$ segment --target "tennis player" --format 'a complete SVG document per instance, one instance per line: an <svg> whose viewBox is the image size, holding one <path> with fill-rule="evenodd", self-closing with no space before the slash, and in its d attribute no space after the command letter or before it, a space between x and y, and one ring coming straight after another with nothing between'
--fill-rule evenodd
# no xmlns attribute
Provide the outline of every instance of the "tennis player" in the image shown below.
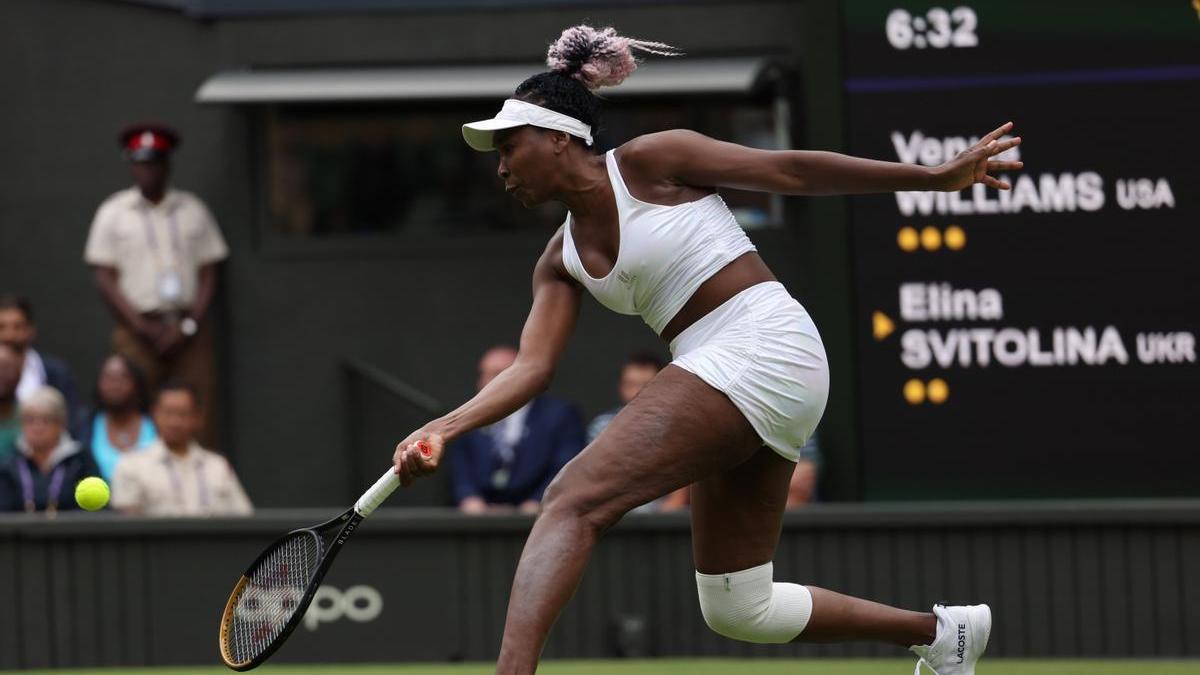
<svg viewBox="0 0 1200 675"><path fill-rule="evenodd" d="M671 130L638 137L605 154L595 154L593 137L599 104L591 89L618 84L635 69L633 50L673 55L668 45L631 39L583 25L567 29L548 51L549 70L523 81L494 118L463 125L464 140L476 151L498 151L498 174L508 192L528 208L554 199L570 210L533 271L533 298L515 363L465 404L410 435L397 446L393 464L404 485L439 468L445 442L507 416L547 388L574 327L585 288L606 308L640 317L669 344L673 360L550 485L516 570L497 669L504 674L533 673L552 625L576 589L597 539L629 510L691 484L693 546L700 607L708 626L723 636L758 643L878 640L911 648L938 675L970 674L985 648L992 621L988 606L934 606L931 613L906 611L811 586L774 581L772 564L796 453L816 427L826 405L829 376L822 340L809 314L774 277L716 190L724 187L792 195L862 194L907 190L960 191L978 182L996 189L1010 189L992 173L1022 168L1020 162L991 159L1020 142L1005 124L944 165L935 168L860 159L829 152L765 151L711 139L693 131ZM422 455L415 443L426 440L433 455Z"/></svg>

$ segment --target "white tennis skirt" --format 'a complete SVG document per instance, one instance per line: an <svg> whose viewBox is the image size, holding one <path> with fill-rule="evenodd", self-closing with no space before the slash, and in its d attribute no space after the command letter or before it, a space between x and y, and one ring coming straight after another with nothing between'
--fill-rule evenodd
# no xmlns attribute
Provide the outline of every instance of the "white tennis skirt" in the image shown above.
<svg viewBox="0 0 1200 675"><path fill-rule="evenodd" d="M777 282L765 282L743 290L680 333L670 344L674 364L694 374L716 389L724 393L745 416L767 446L790 461L797 461L800 449L812 434L822 416L828 398L829 376L826 354L817 329L806 310Z"/></svg>

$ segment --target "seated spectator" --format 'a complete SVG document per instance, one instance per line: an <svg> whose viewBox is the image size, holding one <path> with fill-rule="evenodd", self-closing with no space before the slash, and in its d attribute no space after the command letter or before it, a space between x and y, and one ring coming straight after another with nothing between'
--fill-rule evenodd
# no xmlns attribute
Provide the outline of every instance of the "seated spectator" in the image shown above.
<svg viewBox="0 0 1200 675"><path fill-rule="evenodd" d="M104 362L100 371L94 396L95 407L82 439L91 450L103 478L111 483L118 459L127 454L144 450L158 437L152 420L147 413L147 395L145 381L139 369L126 357L112 354Z"/></svg>
<svg viewBox="0 0 1200 675"><path fill-rule="evenodd" d="M587 432L587 443L594 441L624 406L630 402L657 374L666 364L653 353L642 352L631 355L622 365L618 385L618 393L621 404L595 417L589 425ZM634 511L639 513L677 511L687 508L690 503L690 492L688 487L683 487L648 504L635 508Z"/></svg>
<svg viewBox="0 0 1200 675"><path fill-rule="evenodd" d="M74 497L74 486L83 478L99 474L90 454L66 432L67 404L61 393L51 387L42 387L27 395L21 405L20 416L21 434L16 443L17 451L0 465L0 511L46 512L50 516L60 510L78 509Z"/></svg>
<svg viewBox="0 0 1200 675"><path fill-rule="evenodd" d="M650 353L642 352L631 355L623 364L619 375L618 390L620 404L597 416L592 420L587 429L587 443L594 441L621 409L637 395L645 385L649 383L666 364L661 359Z"/></svg>
<svg viewBox="0 0 1200 675"><path fill-rule="evenodd" d="M15 443L20 434L16 390L21 374L21 357L13 348L0 341L0 464L15 452Z"/></svg>
<svg viewBox="0 0 1200 675"><path fill-rule="evenodd" d="M64 396L67 403L68 417L67 429L74 437L78 437L84 415L75 380L65 362L32 348L37 335L32 305L26 298L3 294L0 298L0 342L6 343L18 352L22 360L22 374L17 391L18 401L22 401L36 390L47 385L55 388Z"/></svg>
<svg viewBox="0 0 1200 675"><path fill-rule="evenodd" d="M544 395L538 397L508 417L488 426L465 434L456 441L450 454L452 487L456 504L466 513L519 509L524 512L536 512L546 487L563 466L581 450L584 444L584 431L578 410L569 403ZM501 346L489 349L480 360L477 386L480 390L515 361L516 349Z"/></svg>
<svg viewBox="0 0 1200 675"><path fill-rule="evenodd" d="M800 455L789 485L789 490L786 504L788 508L798 507L816 501L818 470L820 462L820 453L816 431L801 449Z"/></svg>
<svg viewBox="0 0 1200 675"><path fill-rule="evenodd" d="M252 511L251 503L227 460L222 456L201 447L195 438L201 423L201 403L196 392L186 383L175 381L162 385L151 411L160 437L142 451L125 455L117 462L112 487L112 507L128 514L155 516L198 516L249 515Z"/></svg>

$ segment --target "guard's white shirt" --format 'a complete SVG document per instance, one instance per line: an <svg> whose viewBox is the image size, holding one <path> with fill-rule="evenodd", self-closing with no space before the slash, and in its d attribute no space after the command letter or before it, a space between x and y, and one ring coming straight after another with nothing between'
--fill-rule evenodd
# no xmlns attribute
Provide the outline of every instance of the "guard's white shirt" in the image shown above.
<svg viewBox="0 0 1200 675"><path fill-rule="evenodd" d="M187 310L196 298L199 269L205 265L226 259L228 248L212 215L202 201L188 192L169 189L158 204L150 203L135 186L116 193L101 204L91 225L84 256L87 264L117 268L121 292L138 312Z"/></svg>

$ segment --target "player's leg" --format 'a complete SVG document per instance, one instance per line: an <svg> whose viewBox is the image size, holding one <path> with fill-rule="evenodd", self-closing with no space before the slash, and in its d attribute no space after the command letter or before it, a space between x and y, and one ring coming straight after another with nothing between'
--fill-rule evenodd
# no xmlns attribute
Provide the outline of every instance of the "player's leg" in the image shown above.
<svg viewBox="0 0 1200 675"><path fill-rule="evenodd" d="M992 616L986 605L949 607L935 606L933 613L907 611L816 587L774 581L771 561L780 530L792 463L764 447L750 460L730 471L703 480L692 488L693 536L701 608L709 625L723 635L751 642L836 642L858 640L887 642L911 648L924 662L941 675L971 675L988 642Z"/></svg>
<svg viewBox="0 0 1200 675"><path fill-rule="evenodd" d="M873 640L908 646L932 642L936 623L933 614L907 611L816 587L774 582L768 573L780 533L789 480L795 465L764 446L749 460L735 468L699 481L692 489L693 543L702 608L710 625L719 632L738 639L759 642Z"/></svg>
<svg viewBox="0 0 1200 675"><path fill-rule="evenodd" d="M578 585L597 538L629 510L715 472L731 468L750 456L759 442L750 425L727 398L694 375L675 366L668 366L618 415L594 442L565 467L546 492L541 512L526 543L513 584L497 673L533 673L549 630Z"/></svg>

